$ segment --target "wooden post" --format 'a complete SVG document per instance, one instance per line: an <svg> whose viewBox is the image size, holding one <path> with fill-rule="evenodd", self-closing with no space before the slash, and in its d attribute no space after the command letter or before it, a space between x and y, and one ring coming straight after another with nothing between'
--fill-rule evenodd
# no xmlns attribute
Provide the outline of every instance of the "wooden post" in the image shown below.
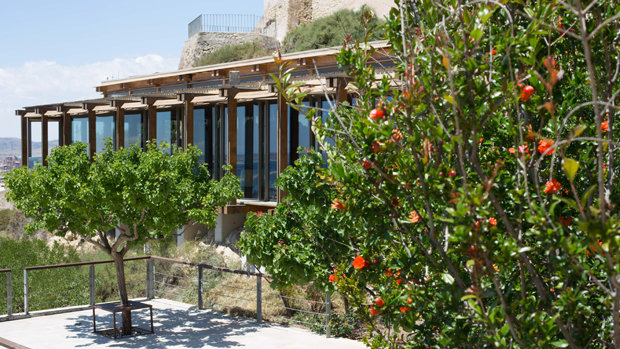
<svg viewBox="0 0 620 349"><path fill-rule="evenodd" d="M22 166L27 166L28 164L28 143L31 141L28 137L28 127L29 129L28 121L24 115L22 115L21 118L21 130L22 152Z"/></svg>
<svg viewBox="0 0 620 349"><path fill-rule="evenodd" d="M184 142L183 147L185 150L194 143L193 137L194 133L194 106L191 102L192 96L183 94L181 97L184 103L183 106L185 122L184 123L184 135L183 140Z"/></svg>
<svg viewBox="0 0 620 349"><path fill-rule="evenodd" d="M115 146L115 150L118 150L124 147L124 118L125 112L121 105L117 105L116 107L115 130L116 142Z"/></svg>
<svg viewBox="0 0 620 349"><path fill-rule="evenodd" d="M202 309L204 308L203 303L203 269L200 265L198 268L198 309Z"/></svg>
<svg viewBox="0 0 620 349"><path fill-rule="evenodd" d="M96 265L92 264L89 267L89 291L90 305L93 306L95 305L95 266Z"/></svg>
<svg viewBox="0 0 620 349"><path fill-rule="evenodd" d="M257 322L260 324L262 321L262 275L258 275L256 276L257 280L257 301L256 308L257 318Z"/></svg>
<svg viewBox="0 0 620 349"><path fill-rule="evenodd" d="M277 172L278 176L282 173L287 166L288 144L287 145L288 125L288 106L284 97L279 91L278 94L278 109L277 142L278 146L277 153ZM277 191L277 203L281 202L286 193L279 189Z"/></svg>
<svg viewBox="0 0 620 349"><path fill-rule="evenodd" d="M41 133L42 139L41 158L41 162L43 166L47 166L47 158L49 150L48 149L48 118L44 110L40 110L39 112L41 116Z"/></svg>
<svg viewBox="0 0 620 349"><path fill-rule="evenodd" d="M234 88L227 89L228 120L227 124L228 128L227 146L228 154L227 153L228 162L232 167L231 172L236 175L237 173L237 104L236 95L238 90Z"/></svg>
<svg viewBox="0 0 620 349"><path fill-rule="evenodd" d="M348 83L346 79L342 78L337 78L336 85L336 101L340 104L346 101L347 101L348 97L346 89L346 87Z"/></svg>
<svg viewBox="0 0 620 349"><path fill-rule="evenodd" d="M70 115L67 114L66 111L62 111L63 115L62 114L63 126L63 145L69 145L72 143L71 120L72 122Z"/></svg>
<svg viewBox="0 0 620 349"><path fill-rule="evenodd" d="M325 299L326 306L326 314L325 325L326 337L329 338L330 336L330 327L329 325L331 313L331 295L328 291L328 293L326 293L326 301Z"/></svg>
<svg viewBox="0 0 620 349"><path fill-rule="evenodd" d="M96 151L96 113L93 109L89 107L88 112L88 132L89 144L89 148L88 152L91 159L93 159Z"/></svg>
<svg viewBox="0 0 620 349"><path fill-rule="evenodd" d="M151 142L156 142L157 140L157 111L155 106L151 103L147 105L147 109L148 129L147 139L153 141Z"/></svg>

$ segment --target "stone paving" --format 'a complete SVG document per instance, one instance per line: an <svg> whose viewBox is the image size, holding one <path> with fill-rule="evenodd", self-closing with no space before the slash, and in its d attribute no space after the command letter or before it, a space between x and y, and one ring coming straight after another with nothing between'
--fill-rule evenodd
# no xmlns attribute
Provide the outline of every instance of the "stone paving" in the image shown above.
<svg viewBox="0 0 620 349"><path fill-rule="evenodd" d="M155 299L146 303L153 304L155 333L146 335L123 338L117 340L93 333L91 310L52 315L39 316L18 320L0 322L0 337L28 348L145 348L286 348L357 349L366 348L362 343L342 338L329 338L298 328L273 325L266 323L259 325L255 320L231 317L213 310L200 310L190 305L163 299ZM149 328L148 317L148 310L139 310L132 312L133 324L142 328ZM105 312L97 311L97 329L110 328L112 324L112 316Z"/></svg>

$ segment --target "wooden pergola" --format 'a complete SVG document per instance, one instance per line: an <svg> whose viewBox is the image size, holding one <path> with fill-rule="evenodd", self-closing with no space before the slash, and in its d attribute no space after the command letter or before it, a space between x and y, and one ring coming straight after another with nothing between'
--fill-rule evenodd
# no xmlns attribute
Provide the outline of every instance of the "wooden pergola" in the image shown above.
<svg viewBox="0 0 620 349"><path fill-rule="evenodd" d="M225 120L226 127L221 137L227 141L215 151L226 152L223 156L232 167L233 173L237 173L237 144L238 140L237 107L240 103L253 103L258 106L259 118L270 112L264 103L277 104L277 175L288 166L289 140L289 109L283 97L275 88L270 74L278 75L278 66L272 57L254 59L220 64L104 82L95 89L102 94L102 98L28 107L15 112L21 117L22 143L22 165L27 166L32 150L32 122L41 122L41 164L46 165L49 152L49 122L59 122L59 145L72 144L72 121L77 118L88 119L88 132L89 153L92 158L96 151L96 119L100 115L113 116L115 148L123 147L125 143L125 114L138 112L145 116L145 139L157 141L157 112L163 110L173 110L178 114L176 122L182 126L178 131L176 140L182 140L178 145L184 148L194 144L194 112L196 108L214 107L208 111ZM282 55L280 59L297 68L293 75L295 80L304 82L310 96L324 96L336 102L342 102L348 99L347 85L349 81L343 71L338 67L335 57L340 48L327 48ZM370 43L376 50L372 64L379 69L393 70L394 60L390 55L387 42L381 41ZM276 201L281 201L282 193L278 192ZM259 140L265 138L259 134Z"/></svg>

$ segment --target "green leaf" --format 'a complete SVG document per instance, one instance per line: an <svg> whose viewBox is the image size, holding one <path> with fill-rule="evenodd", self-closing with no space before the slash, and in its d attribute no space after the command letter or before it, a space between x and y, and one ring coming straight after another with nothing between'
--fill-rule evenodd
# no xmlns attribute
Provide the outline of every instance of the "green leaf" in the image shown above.
<svg viewBox="0 0 620 349"><path fill-rule="evenodd" d="M574 179L579 167L579 163L576 161L570 158L565 158L563 165L563 167L565 171L571 182L575 180Z"/></svg>
<svg viewBox="0 0 620 349"><path fill-rule="evenodd" d="M563 348L568 347L568 344L566 340L559 340L551 343L554 346L559 348Z"/></svg>
<svg viewBox="0 0 620 349"><path fill-rule="evenodd" d="M523 253L528 252L532 250L533 250L533 248L529 246L527 246L520 248L518 251L518 253Z"/></svg>
<svg viewBox="0 0 620 349"><path fill-rule="evenodd" d="M443 281L449 284L453 284L454 283L454 279L450 274L446 273L445 272L442 276Z"/></svg>

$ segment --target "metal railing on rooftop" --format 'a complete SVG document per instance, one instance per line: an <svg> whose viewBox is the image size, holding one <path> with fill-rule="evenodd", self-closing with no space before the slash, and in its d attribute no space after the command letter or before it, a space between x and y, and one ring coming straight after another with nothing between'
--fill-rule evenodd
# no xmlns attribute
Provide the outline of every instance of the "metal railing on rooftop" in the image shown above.
<svg viewBox="0 0 620 349"><path fill-rule="evenodd" d="M215 32L238 33L255 33L268 36L276 36L275 21L271 21L267 20L263 17L255 15L237 14L202 14L188 24L188 38L200 32Z"/></svg>

